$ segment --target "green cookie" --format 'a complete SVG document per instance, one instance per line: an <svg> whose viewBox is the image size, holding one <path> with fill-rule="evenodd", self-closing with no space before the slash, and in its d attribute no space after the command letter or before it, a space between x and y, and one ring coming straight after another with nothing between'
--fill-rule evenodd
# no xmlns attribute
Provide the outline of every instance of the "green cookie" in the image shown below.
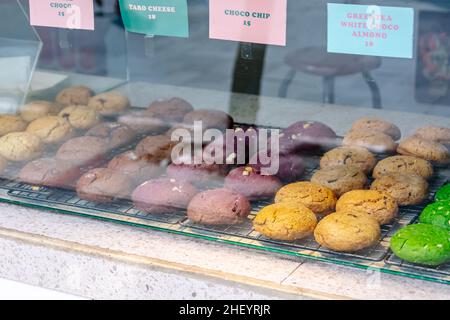
<svg viewBox="0 0 450 320"><path fill-rule="evenodd" d="M436 192L435 196L435 200L438 201L450 201L450 183L447 183Z"/></svg>
<svg viewBox="0 0 450 320"><path fill-rule="evenodd" d="M422 265L437 266L450 260L450 233L445 229L437 226L425 224L413 224L405 227L399 230L391 239L390 246L395 255L404 260Z"/></svg>
<svg viewBox="0 0 450 320"><path fill-rule="evenodd" d="M450 231L450 201L439 201L429 205L424 209L419 218L420 222L422 223L434 225L442 227Z"/></svg>

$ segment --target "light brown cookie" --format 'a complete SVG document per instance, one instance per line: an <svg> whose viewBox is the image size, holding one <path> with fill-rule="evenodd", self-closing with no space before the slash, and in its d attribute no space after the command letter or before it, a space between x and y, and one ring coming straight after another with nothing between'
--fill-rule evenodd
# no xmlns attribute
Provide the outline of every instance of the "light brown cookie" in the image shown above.
<svg viewBox="0 0 450 320"><path fill-rule="evenodd" d="M342 142L343 146L361 147L365 148L372 152L377 153L394 153L397 147L397 145L393 139L388 135L381 132L370 131L360 130L352 130L345 136Z"/></svg>
<svg viewBox="0 0 450 320"><path fill-rule="evenodd" d="M70 136L72 132L72 128L67 120L67 119L57 116L46 116L35 120L29 124L26 131L36 135L45 143L49 144L61 142Z"/></svg>
<svg viewBox="0 0 450 320"><path fill-rule="evenodd" d="M253 221L253 226L256 231L271 239L290 241L301 239L306 237L312 235L317 223L317 219L314 213L309 209L307 207L289 203L277 203L264 207L256 216Z"/></svg>
<svg viewBox="0 0 450 320"><path fill-rule="evenodd" d="M338 165L346 165L356 167L363 171L364 173L368 174L372 171L375 166L377 162L376 158L371 152L364 148L358 147L339 147L326 152L321 159L320 163L321 169Z"/></svg>
<svg viewBox="0 0 450 320"><path fill-rule="evenodd" d="M44 117L50 115L57 115L60 111L62 106L57 103L48 101L33 101L21 107L20 114L23 120L27 122L31 122L39 118Z"/></svg>
<svg viewBox="0 0 450 320"><path fill-rule="evenodd" d="M429 140L441 143L445 145L450 145L450 128L446 127L429 125L417 129L414 135L420 138L427 140Z"/></svg>
<svg viewBox="0 0 450 320"><path fill-rule="evenodd" d="M433 175L433 168L430 162L426 161L426 160L411 156L393 156L384 159L379 162L375 167L373 173L373 178L378 178L385 174L394 173L416 174L426 179L430 179Z"/></svg>
<svg viewBox="0 0 450 320"><path fill-rule="evenodd" d="M342 165L337 166L329 167L316 171L311 178L311 182L324 186L332 190L337 197L339 197L343 194L349 191L357 189L363 189L367 186L368 180L365 174L358 168L350 166Z"/></svg>
<svg viewBox="0 0 450 320"><path fill-rule="evenodd" d="M78 105L73 105L65 108L59 113L59 116L65 118L70 124L74 128L82 130L86 130L91 128L99 123L99 115L95 110L90 108L86 106Z"/></svg>
<svg viewBox="0 0 450 320"><path fill-rule="evenodd" d="M28 132L12 132L0 138L0 155L7 159L7 160L20 162L21 161L26 161L31 160L38 157L41 153L42 149L42 142L39 137L35 135Z"/></svg>
<svg viewBox="0 0 450 320"><path fill-rule="evenodd" d="M56 97L55 101L60 104L64 106L73 105L88 105L89 99L93 96L94 92L89 88L85 86L72 86L60 91Z"/></svg>
<svg viewBox="0 0 450 320"><path fill-rule="evenodd" d="M352 211L343 211L334 213L333 213L323 218L318 224L314 232L315 240L321 245L331 250L343 252L354 252L374 245L379 241L381 234L379 223L372 217L364 212Z"/></svg>
<svg viewBox="0 0 450 320"><path fill-rule="evenodd" d="M275 198L275 203L289 203L303 205L310 209L317 214L328 214L334 210L336 202L336 197L333 192L333 191L326 187L312 182L303 181L286 185L277 192Z"/></svg>
<svg viewBox="0 0 450 320"><path fill-rule="evenodd" d="M428 184L424 178L414 174L406 174L390 173L382 176L374 181L371 186L371 190L377 190L384 191L394 198L400 206L415 205L422 203L428 195Z"/></svg>
<svg viewBox="0 0 450 320"><path fill-rule="evenodd" d="M347 211L361 211L367 213L378 221L381 225L391 222L398 212L398 206L396 200L387 193L383 191L375 190L353 190L342 195L337 202L336 207L336 212Z"/></svg>
<svg viewBox="0 0 450 320"><path fill-rule="evenodd" d="M415 136L411 136L401 141L397 149L398 154L414 156L430 161L444 164L450 162L450 152L444 145L437 142L432 141L423 139Z"/></svg>
<svg viewBox="0 0 450 320"><path fill-rule="evenodd" d="M8 162L4 157L0 156L0 174L4 172L8 164Z"/></svg>
<svg viewBox="0 0 450 320"><path fill-rule="evenodd" d="M12 115L0 115L0 136L2 136L12 132L18 132L23 131L27 128L27 123L20 118L20 117Z"/></svg>
<svg viewBox="0 0 450 320"><path fill-rule="evenodd" d="M382 119L374 117L364 117L354 122L351 128L351 131L355 130L356 131L371 131L380 132L390 136L395 142L401 138L401 132L399 128L394 124Z"/></svg>
<svg viewBox="0 0 450 320"><path fill-rule="evenodd" d="M105 92L90 98L88 105L89 107L94 109L101 115L107 116L120 114L128 108L130 107L130 103L128 98L120 93L115 91L111 91L109 92Z"/></svg>

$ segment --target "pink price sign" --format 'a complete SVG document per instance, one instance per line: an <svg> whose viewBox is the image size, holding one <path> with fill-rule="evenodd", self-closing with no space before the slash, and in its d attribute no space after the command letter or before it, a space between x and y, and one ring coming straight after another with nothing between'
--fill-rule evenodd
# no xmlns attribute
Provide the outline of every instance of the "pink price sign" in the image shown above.
<svg viewBox="0 0 450 320"><path fill-rule="evenodd" d="M286 40L287 6L287 0L235 0L231 1L217 0L210 0L210 19L209 23L210 29L210 38L215 39L228 40L244 42L264 44L286 46Z"/></svg>
<svg viewBox="0 0 450 320"><path fill-rule="evenodd" d="M93 0L29 0L30 14L30 24L36 26L56 27L58 28L77 29L94 30L94 11Z"/></svg>

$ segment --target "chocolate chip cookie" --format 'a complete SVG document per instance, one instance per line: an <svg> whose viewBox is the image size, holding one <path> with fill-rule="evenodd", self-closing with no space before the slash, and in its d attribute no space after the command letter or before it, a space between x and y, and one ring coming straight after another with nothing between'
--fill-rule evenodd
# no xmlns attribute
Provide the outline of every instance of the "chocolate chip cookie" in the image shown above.
<svg viewBox="0 0 450 320"><path fill-rule="evenodd" d="M109 92L101 93L89 99L88 106L89 107L97 111L97 113L101 115L106 116L116 115L121 113L131 106L128 98L122 94L118 92L114 91Z"/></svg>
<svg viewBox="0 0 450 320"><path fill-rule="evenodd" d="M414 156L433 162L445 164L450 162L450 152L443 144L433 141L423 139L415 136L411 136L400 142L400 143L396 151L400 154Z"/></svg>
<svg viewBox="0 0 450 320"><path fill-rule="evenodd" d="M89 88L85 86L73 86L65 89L59 92L56 97L55 101L61 105L65 106L72 105L88 105L89 99L93 96L94 92Z"/></svg>
<svg viewBox="0 0 450 320"><path fill-rule="evenodd" d="M342 165L329 167L316 171L311 178L311 182L324 186L332 190L337 197L339 197L343 194L349 191L357 189L364 189L368 182L366 175L358 168L350 166Z"/></svg>
<svg viewBox="0 0 450 320"><path fill-rule="evenodd" d="M394 124L382 119L374 117L364 117L354 122L351 128L351 131L355 130L356 131L369 131L380 132L390 136L395 142L401 138L401 132L399 128Z"/></svg>
<svg viewBox="0 0 450 320"><path fill-rule="evenodd" d="M373 190L377 190L384 191L394 198L400 206L415 205L422 203L426 198L428 194L428 184L425 179L415 174L411 174L389 173L378 178L372 183L371 188Z"/></svg>
<svg viewBox="0 0 450 320"><path fill-rule="evenodd" d="M362 147L367 149L372 152L377 153L393 153L396 151L397 145L391 136L381 132L360 130L353 130L347 133L342 142L344 146L358 147Z"/></svg>
<svg viewBox="0 0 450 320"><path fill-rule="evenodd" d="M398 206L396 200L384 191L374 190L353 190L342 195L337 202L336 207L336 212L347 211L361 211L367 213L378 221L381 225L384 224L390 223L396 215L398 211Z"/></svg>
<svg viewBox="0 0 450 320"><path fill-rule="evenodd" d="M394 156L383 159L379 162L374 169L373 174L373 178L378 178L385 174L394 173L416 174L426 179L430 179L433 175L433 168L430 162L423 159L411 156Z"/></svg>
<svg viewBox="0 0 450 320"><path fill-rule="evenodd" d="M339 165L343 165L352 166L358 168L367 174L371 173L377 162L376 158L371 152L364 148L358 147L339 147L329 151L321 158L320 165L322 169Z"/></svg>

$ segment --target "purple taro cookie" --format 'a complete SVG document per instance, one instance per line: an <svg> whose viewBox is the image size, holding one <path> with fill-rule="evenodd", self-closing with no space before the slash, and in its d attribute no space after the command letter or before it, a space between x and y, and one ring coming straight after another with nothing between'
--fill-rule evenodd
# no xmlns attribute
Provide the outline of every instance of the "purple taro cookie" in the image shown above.
<svg viewBox="0 0 450 320"><path fill-rule="evenodd" d="M295 154L279 154L278 161L278 171L274 175L284 182L291 182L296 181L300 179L305 169L304 163L303 159L299 156ZM256 168L257 170L261 170L261 168L270 168L272 163L271 161L268 165L261 165L261 157L271 157L271 153L270 149L267 153L263 151L252 157L249 162L249 166Z"/></svg>
<svg viewBox="0 0 450 320"><path fill-rule="evenodd" d="M65 188L70 188L74 187L76 181L80 176L81 174L79 166L67 161L58 160L53 158L42 158L30 162L21 169L19 176L19 180L28 184L46 186Z"/></svg>
<svg viewBox="0 0 450 320"><path fill-rule="evenodd" d="M194 110L190 103L183 99L174 97L166 100L158 100L154 102L148 107L147 112L149 115L162 120L166 122L173 123L179 122L183 121L185 115L190 112Z"/></svg>
<svg viewBox="0 0 450 320"><path fill-rule="evenodd" d="M245 165L258 149L258 130L252 127L244 128L246 127L238 127L238 128L227 130L226 133L221 136L221 139L218 139L208 144L204 149L204 157L216 160L216 155L215 151L221 149L222 151L222 157L218 157L222 164L235 165Z"/></svg>
<svg viewBox="0 0 450 320"><path fill-rule="evenodd" d="M301 121L293 124L284 130L280 136L280 153L289 153L297 151L314 149L319 148L329 148L335 146L337 137L335 132L328 126L322 123L314 121Z"/></svg>
<svg viewBox="0 0 450 320"><path fill-rule="evenodd" d="M171 213L175 211L186 209L190 201L199 191L189 183L181 181L177 181L174 179L158 179L147 181L136 188L132 195L132 199L136 207L141 210L151 214L162 214Z"/></svg>
<svg viewBox="0 0 450 320"><path fill-rule="evenodd" d="M178 164L171 163L167 168L167 175L171 178L181 181L189 182L197 186L206 186L211 185L222 182L227 172L226 166L218 164L208 164L204 163L200 164Z"/></svg>
<svg viewBox="0 0 450 320"><path fill-rule="evenodd" d="M106 154L110 147L108 141L104 139L96 137L90 136L83 136L74 138L67 141L59 148L56 155L56 159L64 161L68 161L80 166L94 165L98 163L104 159Z"/></svg>
<svg viewBox="0 0 450 320"><path fill-rule="evenodd" d="M213 189L197 194L191 201L188 206L187 215L190 220L197 223L207 225L223 225L238 224L243 222L251 212L251 205L247 198L239 194L227 189Z"/></svg>
<svg viewBox="0 0 450 320"><path fill-rule="evenodd" d="M249 167L240 167L231 171L225 179L225 183L224 184L225 188L232 190L245 196L250 200L259 200L273 197L278 190L283 186L277 177L267 175L265 176L260 174L260 172L257 168Z"/></svg>

